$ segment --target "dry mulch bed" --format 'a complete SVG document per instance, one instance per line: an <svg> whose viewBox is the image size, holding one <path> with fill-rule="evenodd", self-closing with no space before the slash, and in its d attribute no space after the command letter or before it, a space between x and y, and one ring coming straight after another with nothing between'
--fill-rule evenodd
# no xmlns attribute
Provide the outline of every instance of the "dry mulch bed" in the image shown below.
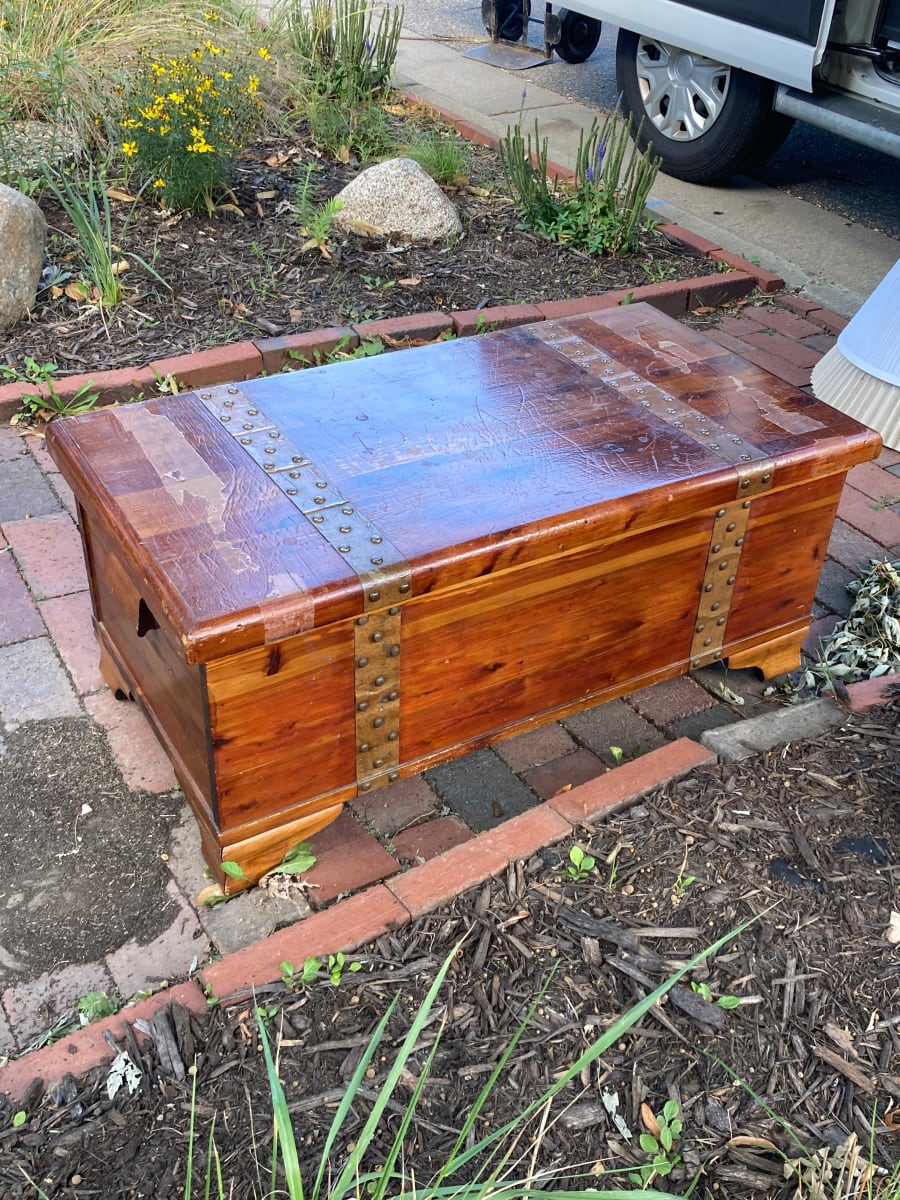
<svg viewBox="0 0 900 1200"><path fill-rule="evenodd" d="M542 986L552 979L475 1131L482 1133L514 1115L575 1061L590 1041L680 964L752 915L764 915L690 976L717 996L739 997L739 1007L724 1010L683 984L556 1099L535 1154L552 1179L583 1163L603 1188L646 1158L637 1147L644 1105L657 1114L667 1099L677 1100L684 1123L680 1168L655 1185L681 1195L696 1175L695 1196L749 1200L812 1195L808 1168L786 1181L783 1161L803 1157L776 1115L811 1152L838 1145L854 1133L887 1170L900 1158L897 1112L900 1101L900 965L896 948L884 938L897 897L900 759L895 711L850 718L838 733L738 762L696 771L601 825L581 830L577 843L595 856L599 867L581 882L566 877L568 844L553 847L354 956L361 970L292 993L279 984L260 996L281 1035L281 1070L309 1179L342 1090L390 999L401 993L387 1044L331 1158L337 1172L419 1002L457 938L466 937L439 1002L447 1024L405 1148L405 1168L423 1182L438 1167L487 1076ZM135 1095L107 1099L105 1069L80 1082L68 1078L42 1099L36 1085L24 1127L10 1129L11 1110L0 1103L0 1194L31 1197L24 1170L52 1197L184 1196L191 1079L178 1081L150 1042L130 1049L143 1077ZM175 1009L172 1026L182 1064L197 1063L198 1170L204 1174L206 1136L214 1113L227 1195L255 1197L272 1148L268 1090L251 1005L220 1002L201 1020ZM403 1106L438 1032L437 1020L425 1028L396 1101ZM376 1140L369 1160L379 1163L400 1117L395 1108ZM614 1095L632 1139L612 1123L602 1094ZM892 1131L882 1120L894 1109Z"/></svg>
<svg viewBox="0 0 900 1200"><path fill-rule="evenodd" d="M314 157L302 132L293 140L275 140L250 148L238 162L233 187L237 205L225 205L212 216L164 216L149 204L140 204L121 243L124 255L139 254L171 287L167 292L134 264L122 278L133 290L126 303L104 310L43 290L30 317L4 333L5 361L21 369L24 356L57 363L61 375L139 366L157 359L231 342L435 310L446 311L574 297L639 286L653 280L686 278L710 272L710 262L659 234L644 234L640 253L622 258L594 258L519 228L519 217L506 196L496 153L472 146L472 169L467 183L449 192L461 215L465 233L455 244L411 245L398 239L352 236L334 239L328 259L316 249L306 250L292 206L297 178L306 162L315 162L314 198L318 204L337 193L361 168ZM71 246L58 237L49 246L48 261L64 272L56 287L64 289L74 266ZM67 228L65 217L51 198L41 200L51 231ZM113 200L114 217L121 223L129 206Z"/></svg>

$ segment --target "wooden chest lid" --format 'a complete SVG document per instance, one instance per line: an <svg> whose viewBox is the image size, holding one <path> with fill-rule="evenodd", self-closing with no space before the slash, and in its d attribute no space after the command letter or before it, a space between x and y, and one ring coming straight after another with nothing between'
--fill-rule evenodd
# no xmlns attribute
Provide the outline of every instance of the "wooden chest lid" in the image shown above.
<svg viewBox="0 0 900 1200"><path fill-rule="evenodd" d="M840 471L878 454L879 436L646 305L635 305L386 355L97 411L50 425L50 449L86 511L109 525L133 574L143 581L183 641L188 661L203 661L357 614L373 604L389 603L683 517L732 500L746 464L771 463L777 488Z"/></svg>

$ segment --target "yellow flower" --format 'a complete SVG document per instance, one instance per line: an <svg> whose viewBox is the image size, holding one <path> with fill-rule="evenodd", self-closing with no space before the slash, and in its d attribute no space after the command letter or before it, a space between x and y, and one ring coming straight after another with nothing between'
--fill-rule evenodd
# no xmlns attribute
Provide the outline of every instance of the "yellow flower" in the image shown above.
<svg viewBox="0 0 900 1200"><path fill-rule="evenodd" d="M248 94L252 95L257 92L260 80L258 76L254 75L250 75L248 82L247 89Z"/></svg>
<svg viewBox="0 0 900 1200"><path fill-rule="evenodd" d="M126 157L132 157L138 153L138 149L137 144L133 141L129 141L123 143L121 148Z"/></svg>
<svg viewBox="0 0 900 1200"><path fill-rule="evenodd" d="M203 53L202 49L197 48L191 51L190 56L193 60L198 61L202 60Z"/></svg>
<svg viewBox="0 0 900 1200"><path fill-rule="evenodd" d="M152 183L153 188L162 188L166 186L166 182L163 178L158 178Z"/></svg>
<svg viewBox="0 0 900 1200"><path fill-rule="evenodd" d="M257 52L260 57L264 60L268 60L270 57L270 53L268 49L264 47L260 47Z"/></svg>
<svg viewBox="0 0 900 1200"><path fill-rule="evenodd" d="M232 73L224 70L219 72L220 77L226 81L232 79Z"/></svg>
<svg viewBox="0 0 900 1200"><path fill-rule="evenodd" d="M183 103L185 99L184 93L174 92L168 94L168 99L177 105L179 105Z"/></svg>
<svg viewBox="0 0 900 1200"><path fill-rule="evenodd" d="M219 20L218 15L215 11L208 11L203 14L205 20L210 21L215 21Z"/></svg>
<svg viewBox="0 0 900 1200"><path fill-rule="evenodd" d="M211 41L205 41L205 47L208 52L213 55L217 55L222 53L221 48L216 47Z"/></svg>

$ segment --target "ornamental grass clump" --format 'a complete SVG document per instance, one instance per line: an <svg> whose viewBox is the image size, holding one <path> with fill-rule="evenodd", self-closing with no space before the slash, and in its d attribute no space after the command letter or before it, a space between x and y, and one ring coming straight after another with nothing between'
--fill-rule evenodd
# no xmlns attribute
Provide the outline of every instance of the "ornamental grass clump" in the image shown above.
<svg viewBox="0 0 900 1200"><path fill-rule="evenodd" d="M527 225L553 240L595 254L625 254L637 249L644 222L644 208L661 162L648 151L640 153L632 142L631 121L621 122L617 105L601 126L594 120L586 136L582 130L576 161L574 184L561 185L548 179L548 142L540 137L537 121L533 135L523 136L520 123L509 129L498 147L508 188ZM640 126L633 140L640 136Z"/></svg>
<svg viewBox="0 0 900 1200"><path fill-rule="evenodd" d="M137 76L126 95L124 115L121 120L121 149L129 176L157 194L163 206L176 211L210 211L230 195L229 180L234 161L253 132L262 122L259 88L269 51L263 46L256 50L255 61L229 52L226 47L208 39L183 56L158 59L144 56Z"/></svg>

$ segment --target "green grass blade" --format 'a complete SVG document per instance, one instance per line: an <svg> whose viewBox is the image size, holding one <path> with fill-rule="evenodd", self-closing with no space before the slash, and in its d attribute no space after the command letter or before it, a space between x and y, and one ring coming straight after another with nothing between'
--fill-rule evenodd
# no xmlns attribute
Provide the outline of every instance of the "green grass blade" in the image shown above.
<svg viewBox="0 0 900 1200"><path fill-rule="evenodd" d="M385 1030L399 998L399 993L393 999L380 1021L357 1066L345 1091L330 1128L322 1152L320 1162L312 1193L312 1200L318 1200L325 1172L329 1164L331 1150L348 1112L352 1105L370 1063L383 1037Z"/></svg>
<svg viewBox="0 0 900 1200"><path fill-rule="evenodd" d="M192 1081L191 1099L189 1121L189 1134L188 1153L186 1166L184 1200L191 1200L191 1196L193 1173L193 1160L195 1145L195 1123L196 1109L197 1065L195 1059Z"/></svg>
<svg viewBox="0 0 900 1200"><path fill-rule="evenodd" d="M262 1044L273 1107L274 1131L281 1144L281 1158L285 1173L285 1180L291 1200L303 1200L303 1188L295 1139L285 1095L273 1061L263 1014L258 1005L256 1011L258 1028Z"/></svg>
<svg viewBox="0 0 900 1200"><path fill-rule="evenodd" d="M359 1164L376 1130L421 1032L425 1025L460 943L457 944L440 967L433 983L420 1006L384 1082L349 1160L329 1195L329 1200L342 1200L357 1175Z"/></svg>
<svg viewBox="0 0 900 1200"><path fill-rule="evenodd" d="M707 958L717 952L775 906L772 905L747 920L701 951L623 1015L580 1056L553 1085L515 1117L464 1152L456 1161L454 1169L458 1169L477 1155L485 1151L523 1123L565 1087L612 1045L616 1043L635 1024L683 977Z"/></svg>

